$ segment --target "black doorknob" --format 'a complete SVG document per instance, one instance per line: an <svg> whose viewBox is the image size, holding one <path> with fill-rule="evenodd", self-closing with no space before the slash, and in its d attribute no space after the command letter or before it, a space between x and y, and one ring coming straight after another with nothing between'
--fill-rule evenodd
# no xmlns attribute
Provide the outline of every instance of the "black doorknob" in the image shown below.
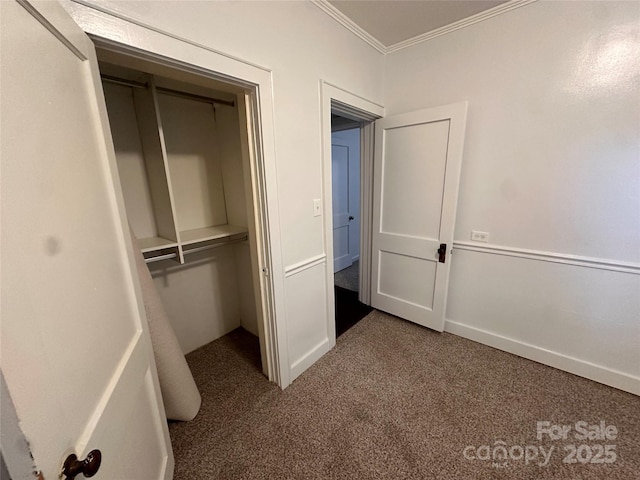
<svg viewBox="0 0 640 480"><path fill-rule="evenodd" d="M354 220L354 217L353 216L349 216L348 219L350 221Z"/></svg>
<svg viewBox="0 0 640 480"><path fill-rule="evenodd" d="M101 463L101 452L98 450L93 450L88 453L85 460L79 460L75 454L70 454L66 459L63 466L63 470L62 474L65 476L66 480L74 480L77 475L81 474L85 477L91 477L95 475L100 467Z"/></svg>

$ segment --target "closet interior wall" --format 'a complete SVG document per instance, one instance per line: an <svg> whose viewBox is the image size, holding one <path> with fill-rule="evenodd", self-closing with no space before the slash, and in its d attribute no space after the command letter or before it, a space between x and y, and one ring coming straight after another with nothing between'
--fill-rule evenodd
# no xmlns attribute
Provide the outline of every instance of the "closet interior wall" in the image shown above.
<svg viewBox="0 0 640 480"><path fill-rule="evenodd" d="M184 353L191 352L240 326L257 336L259 332L253 277L257 272L252 264L248 231L249 225L245 186L237 93L215 90L198 85L188 85L177 80L103 63L100 67L104 77L103 85L127 215L132 229L148 259L162 255L175 258L152 261L148 266ZM210 103L192 96L224 99L224 103ZM165 93L167 89L187 93L190 97ZM123 78L132 83L114 83L113 78Z"/></svg>

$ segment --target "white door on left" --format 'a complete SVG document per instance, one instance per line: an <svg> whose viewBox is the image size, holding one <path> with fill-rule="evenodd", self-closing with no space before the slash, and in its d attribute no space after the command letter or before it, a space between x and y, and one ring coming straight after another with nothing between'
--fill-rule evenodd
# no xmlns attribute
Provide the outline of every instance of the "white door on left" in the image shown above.
<svg viewBox="0 0 640 480"><path fill-rule="evenodd" d="M1 61L1 211L2 225L1 240L2 370L24 434L30 445L36 467L46 479L57 479L64 459L73 452L82 460L93 448L101 451L102 463L95 479L169 479L173 475L173 458L136 274L120 190L113 187L118 182L107 117L92 42L56 2L0 2L0 6L2 52Z"/></svg>

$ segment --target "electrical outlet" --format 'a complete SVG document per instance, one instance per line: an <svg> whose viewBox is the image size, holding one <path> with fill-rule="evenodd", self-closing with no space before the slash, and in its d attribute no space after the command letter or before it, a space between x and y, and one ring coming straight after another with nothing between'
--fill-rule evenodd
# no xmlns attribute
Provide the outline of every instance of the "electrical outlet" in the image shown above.
<svg viewBox="0 0 640 480"><path fill-rule="evenodd" d="M474 241L487 243L489 240L489 232L473 231L471 233L471 240Z"/></svg>
<svg viewBox="0 0 640 480"><path fill-rule="evenodd" d="M321 215L322 211L321 203L321 199L314 199L313 202L313 216L316 217Z"/></svg>

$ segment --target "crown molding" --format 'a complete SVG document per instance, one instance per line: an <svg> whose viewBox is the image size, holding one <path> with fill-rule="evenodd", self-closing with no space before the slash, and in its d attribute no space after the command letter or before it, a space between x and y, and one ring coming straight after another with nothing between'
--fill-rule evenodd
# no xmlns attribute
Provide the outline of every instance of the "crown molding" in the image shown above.
<svg viewBox="0 0 640 480"><path fill-rule="evenodd" d="M357 36L379 52L385 54L387 49L384 44L379 41L359 26L339 10L326 0L310 0L314 5Z"/></svg>
<svg viewBox="0 0 640 480"><path fill-rule="evenodd" d="M513 0L474 15L417 36L397 43L385 48L385 53L389 53L421 43L466 27L527 5L535 2L538 0Z"/></svg>
<svg viewBox="0 0 640 480"><path fill-rule="evenodd" d="M484 11L474 15L425 33L394 44L387 47L374 37L363 29L330 3L328 0L311 0L312 3L336 21L381 53L386 54L390 53L421 43L466 27L538 1L539 0L513 0Z"/></svg>

